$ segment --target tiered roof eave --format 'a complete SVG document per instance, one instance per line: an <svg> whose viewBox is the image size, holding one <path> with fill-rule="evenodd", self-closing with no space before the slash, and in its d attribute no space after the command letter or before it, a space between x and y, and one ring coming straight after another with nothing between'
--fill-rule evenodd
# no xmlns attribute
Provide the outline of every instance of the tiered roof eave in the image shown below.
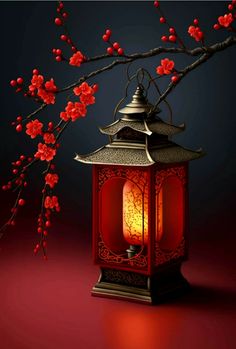
<svg viewBox="0 0 236 349"><path fill-rule="evenodd" d="M103 127L99 127L100 132L109 136L115 136L118 132L127 127L135 131L140 132L149 136L153 134L157 134L167 136L172 136L182 132L185 130L185 124L178 125L178 126L168 123L164 121L158 117L157 119L149 118L135 119L131 120L123 118L120 119L107 126Z"/></svg>

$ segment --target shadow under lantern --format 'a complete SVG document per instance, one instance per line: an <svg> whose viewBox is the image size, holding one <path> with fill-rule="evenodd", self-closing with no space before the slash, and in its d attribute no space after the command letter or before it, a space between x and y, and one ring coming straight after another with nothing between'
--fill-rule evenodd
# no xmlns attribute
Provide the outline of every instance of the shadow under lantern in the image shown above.
<svg viewBox="0 0 236 349"><path fill-rule="evenodd" d="M188 287L188 283L182 275L180 270L182 261L187 260L188 200L188 162L203 155L202 151L192 151L184 148L172 142L169 138L185 129L184 125L177 126L164 122L158 115L160 110L150 113L153 107L144 96L142 87L138 86L131 102L118 112L123 116L110 125L99 130L109 136L110 142L106 145L92 153L87 155L77 155L76 160L84 163L93 164L93 255L96 264L100 266L101 272L99 279L92 290L92 295L132 300L147 303L154 303L159 302L184 290Z"/></svg>

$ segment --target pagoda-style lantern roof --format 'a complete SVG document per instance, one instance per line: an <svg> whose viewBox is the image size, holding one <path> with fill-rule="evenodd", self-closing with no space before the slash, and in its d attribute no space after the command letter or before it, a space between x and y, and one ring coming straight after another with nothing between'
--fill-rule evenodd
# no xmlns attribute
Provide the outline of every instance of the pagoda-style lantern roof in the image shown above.
<svg viewBox="0 0 236 349"><path fill-rule="evenodd" d="M136 166L149 166L155 163L178 163L193 160L203 156L202 150L193 151L182 147L168 139L174 135L183 132L185 128L184 124L178 126L165 122L158 116L160 109L153 112L153 107L144 96L142 87L138 86L131 102L118 112L123 115L120 119L107 126L100 128L101 133L108 135L111 141L108 144L87 155L76 155L75 159L81 162L91 164L98 164Z"/></svg>

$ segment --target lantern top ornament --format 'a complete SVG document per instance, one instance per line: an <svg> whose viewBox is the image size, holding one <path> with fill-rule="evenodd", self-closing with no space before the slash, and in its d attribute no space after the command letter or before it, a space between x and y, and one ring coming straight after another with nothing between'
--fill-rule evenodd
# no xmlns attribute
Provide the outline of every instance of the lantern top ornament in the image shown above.
<svg viewBox="0 0 236 349"><path fill-rule="evenodd" d="M123 116L111 124L107 126L99 128L100 132L109 136L110 142L106 145L87 155L76 155L75 160L85 163L92 164L122 165L129 166L149 166L158 163L175 163L184 162L196 159L204 155L202 149L194 151L184 148L170 140L169 137L184 131L186 126L183 124L178 126L165 122L158 116L160 109L154 110L153 106L144 95L144 89L139 85L136 90L131 102L118 111Z"/></svg>
<svg viewBox="0 0 236 349"><path fill-rule="evenodd" d="M134 95L133 96L131 103L128 104L123 108L119 110L119 113L124 114L124 118L130 120L130 118L132 119L136 117L145 117L145 113L147 115L152 112L153 106L151 103L150 104L144 95L144 90L141 85L138 85ZM160 112L160 109L158 109L157 112Z"/></svg>

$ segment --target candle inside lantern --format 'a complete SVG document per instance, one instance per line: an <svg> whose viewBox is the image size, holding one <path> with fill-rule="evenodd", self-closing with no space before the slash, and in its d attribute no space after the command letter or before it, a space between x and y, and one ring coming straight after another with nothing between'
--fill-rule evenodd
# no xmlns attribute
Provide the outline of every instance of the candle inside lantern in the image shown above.
<svg viewBox="0 0 236 349"><path fill-rule="evenodd" d="M126 241L132 246L139 246L146 245L148 241L148 195L147 190L141 191L137 185L128 180L125 183L123 189L123 234Z"/></svg>

